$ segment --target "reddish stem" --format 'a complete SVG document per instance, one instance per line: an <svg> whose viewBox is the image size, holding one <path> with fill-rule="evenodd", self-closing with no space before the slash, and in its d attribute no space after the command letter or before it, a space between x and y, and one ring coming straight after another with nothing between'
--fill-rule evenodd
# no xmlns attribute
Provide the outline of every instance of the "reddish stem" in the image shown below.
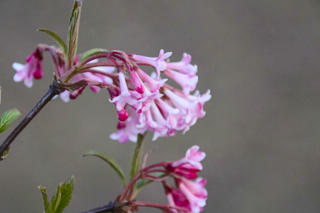
<svg viewBox="0 0 320 213"><path fill-rule="evenodd" d="M106 52L104 53L98 54L90 57L80 63L80 67L95 59L104 58L109 58L111 56L110 52Z"/></svg>
<svg viewBox="0 0 320 213"><path fill-rule="evenodd" d="M135 184L142 176L142 174L141 173L137 173L139 174L135 176L129 183L126 187L124 191L121 196L120 195L119 202L125 201L123 200L127 197L126 196L131 189L132 192L135 185ZM130 196L128 196L129 198L130 200ZM131 192L130 194L132 194Z"/></svg>
<svg viewBox="0 0 320 213"><path fill-rule="evenodd" d="M112 78L112 79L117 78L117 75L109 73L104 72L102 71L90 69L83 69L85 70L80 70L79 73L83 73L87 72L99 74Z"/></svg>
<svg viewBox="0 0 320 213"><path fill-rule="evenodd" d="M88 69L94 67L109 66L116 66L118 65L114 64L115 63L110 61L106 62L102 61L101 62L91 63L86 64L80 68L82 69L80 70L84 69Z"/></svg>
<svg viewBox="0 0 320 213"><path fill-rule="evenodd" d="M137 206L144 207L148 207L160 209L167 211L171 210L169 209L174 209L179 211L181 212L190 213L190 211L186 209L181 207L173 206L162 204L155 203L143 201L134 201L132 204L132 205Z"/></svg>

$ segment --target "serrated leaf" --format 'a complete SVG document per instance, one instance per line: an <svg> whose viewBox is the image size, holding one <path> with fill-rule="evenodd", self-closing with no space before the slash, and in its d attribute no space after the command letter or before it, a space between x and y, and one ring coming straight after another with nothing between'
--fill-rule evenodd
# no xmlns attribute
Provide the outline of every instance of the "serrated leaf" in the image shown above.
<svg viewBox="0 0 320 213"><path fill-rule="evenodd" d="M82 2L81 0L75 0L72 12L69 23L68 42L68 58L69 66L71 65L76 54L77 50L78 41L79 25L80 21L80 17Z"/></svg>
<svg viewBox="0 0 320 213"><path fill-rule="evenodd" d="M45 187L41 186L38 187L42 194L45 209L45 213L62 213L62 212L69 203L71 199L73 190L74 182L74 178L73 175L70 179L58 185L57 190L55 194L51 199L51 202L49 202Z"/></svg>
<svg viewBox="0 0 320 213"><path fill-rule="evenodd" d="M38 31L43 32L47 34L52 37L61 48L63 51L63 52L67 58L67 47L65 43L61 37L55 32L47 29L38 29Z"/></svg>
<svg viewBox="0 0 320 213"><path fill-rule="evenodd" d="M1 133L8 128L9 125L20 116L21 113L16 109L12 109L8 111L3 113L0 118L0 133Z"/></svg>
<svg viewBox="0 0 320 213"><path fill-rule="evenodd" d="M130 179L131 179L136 175L140 168L141 164L142 149L144 136L143 134L138 134L138 137L136 145L132 159L131 166L130 175Z"/></svg>
<svg viewBox="0 0 320 213"><path fill-rule="evenodd" d="M111 158L105 154L93 151L89 151L83 155L84 157L89 156L93 156L97 157L101 159L110 165L118 175L120 178L122 182L123 186L126 186L126 182L124 173L120 166Z"/></svg>
<svg viewBox="0 0 320 213"><path fill-rule="evenodd" d="M58 206L55 210L55 213L61 213L64 209L69 203L72 197L73 188L74 184L74 177L71 177L69 180L61 184L60 183L60 188L61 196L60 201Z"/></svg>
<svg viewBox="0 0 320 213"><path fill-rule="evenodd" d="M38 185L38 188L40 191L42 195L44 205L45 211L45 213L51 213L52 211L51 209L51 205L49 201L48 200L48 196L46 192L46 188L40 185L39 187Z"/></svg>
<svg viewBox="0 0 320 213"><path fill-rule="evenodd" d="M57 189L56 194L52 197L51 201L52 211L54 213L56 213L56 211L58 208L60 204L62 194L61 196L61 189L60 184Z"/></svg>
<svg viewBox="0 0 320 213"><path fill-rule="evenodd" d="M88 50L83 53L80 58L80 61L86 60L85 59L95 55L98 54L104 53L108 51L105 49L98 48L94 48L89 50Z"/></svg>

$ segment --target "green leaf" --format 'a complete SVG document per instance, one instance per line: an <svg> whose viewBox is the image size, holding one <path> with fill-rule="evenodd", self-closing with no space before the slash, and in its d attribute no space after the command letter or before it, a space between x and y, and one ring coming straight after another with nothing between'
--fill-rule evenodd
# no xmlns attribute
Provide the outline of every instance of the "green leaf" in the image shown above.
<svg viewBox="0 0 320 213"><path fill-rule="evenodd" d="M131 165L130 178L131 179L136 175L139 170L141 165L141 161L142 151L144 135L142 134L138 134L138 137L136 145L132 159Z"/></svg>
<svg viewBox="0 0 320 213"><path fill-rule="evenodd" d="M107 52L107 50L105 49L98 48L95 48L88 50L83 53L80 58L80 61L82 61L92 56L103 53Z"/></svg>
<svg viewBox="0 0 320 213"><path fill-rule="evenodd" d="M59 205L61 200L61 195L62 197L61 193L60 184L57 189L56 193L52 198L51 200L52 212L55 213L57 208L58 208Z"/></svg>
<svg viewBox="0 0 320 213"><path fill-rule="evenodd" d="M82 2L81 0L75 0L72 12L69 23L68 43L68 58L69 66L71 65L75 56L77 51L78 39L79 29L80 17Z"/></svg>
<svg viewBox="0 0 320 213"><path fill-rule="evenodd" d="M83 155L84 157L89 156L93 156L97 157L101 159L110 165L118 175L120 178L124 187L126 186L126 182L124 173L120 166L111 158L105 154L93 151L89 151Z"/></svg>
<svg viewBox="0 0 320 213"><path fill-rule="evenodd" d="M12 109L8 111L3 113L0 118L0 133L1 133L8 128L9 125L20 116L21 113L16 109Z"/></svg>
<svg viewBox="0 0 320 213"><path fill-rule="evenodd" d="M43 32L47 34L53 38L61 48L63 51L63 52L67 58L67 48L65 42L63 40L57 33L50 30L44 29L38 29L38 31Z"/></svg>
<svg viewBox="0 0 320 213"><path fill-rule="evenodd" d="M58 185L57 190L54 196L52 197L51 202L49 202L45 187L41 186L38 187L42 194L45 209L45 213L62 213L62 212L69 203L71 199L73 190L74 182L74 178L73 175L70 179Z"/></svg>
<svg viewBox="0 0 320 213"><path fill-rule="evenodd" d="M63 183L59 185L61 196L59 204L55 210L55 213L61 213L63 210L69 203L72 197L72 195L74 184L74 178L73 175L70 179Z"/></svg>
<svg viewBox="0 0 320 213"><path fill-rule="evenodd" d="M48 196L46 192L46 188L40 185L39 187L38 185L38 188L41 192L43 200L45 211L45 213L51 213L52 211L50 202L48 200Z"/></svg>

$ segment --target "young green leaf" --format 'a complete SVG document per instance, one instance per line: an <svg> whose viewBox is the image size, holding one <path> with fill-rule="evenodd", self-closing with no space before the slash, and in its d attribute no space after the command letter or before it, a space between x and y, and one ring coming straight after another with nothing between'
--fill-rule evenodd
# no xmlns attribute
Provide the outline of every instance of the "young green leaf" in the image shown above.
<svg viewBox="0 0 320 213"><path fill-rule="evenodd" d="M80 58L80 61L82 61L92 56L103 53L107 52L107 50L105 49L98 48L95 48L88 50L83 53Z"/></svg>
<svg viewBox="0 0 320 213"><path fill-rule="evenodd" d="M7 129L10 124L19 117L21 113L16 109L12 109L8 111L3 113L0 118L0 133L1 133L6 129Z"/></svg>
<svg viewBox="0 0 320 213"><path fill-rule="evenodd" d="M102 153L97 152L93 151L89 151L83 155L84 157L89 156L93 156L97 157L101 159L110 165L118 175L120 178L124 187L126 186L126 182L124 173L120 166L114 160L108 156Z"/></svg>
<svg viewBox="0 0 320 213"><path fill-rule="evenodd" d="M64 54L67 58L67 48L65 42L63 40L57 33L50 30L44 29L38 29L38 31L43 32L47 34L53 38L57 43L63 51Z"/></svg>
<svg viewBox="0 0 320 213"><path fill-rule="evenodd" d="M138 134L138 137L136 145L132 159L131 165L130 178L131 179L136 175L140 168L142 152L143 152L142 150L144 135L142 134Z"/></svg>
<svg viewBox="0 0 320 213"><path fill-rule="evenodd" d="M60 184L57 189L56 194L52 197L51 202L52 209L52 213L56 213L56 211L59 206L61 199L61 195L62 197L61 193Z"/></svg>
<svg viewBox="0 0 320 213"><path fill-rule="evenodd" d="M38 188L41 192L43 200L45 211L45 213L51 213L52 211L50 202L48 200L48 196L46 192L46 188L40 185L39 187L38 185Z"/></svg>
<svg viewBox="0 0 320 213"><path fill-rule="evenodd" d="M45 213L62 213L62 212L69 203L71 199L73 190L74 182L74 177L71 177L70 179L58 185L57 190L54 196L52 197L51 202L49 202L45 187L41 186L38 187L42 194L45 209Z"/></svg>
<svg viewBox="0 0 320 213"><path fill-rule="evenodd" d="M72 197L72 195L74 184L74 179L73 175L70 179L65 182L61 184L60 183L59 189L60 187L61 198L59 204L55 210L55 213L61 213L63 210L69 203Z"/></svg>
<svg viewBox="0 0 320 213"><path fill-rule="evenodd" d="M72 65L74 57L75 57L77 51L78 39L79 29L80 17L82 2L81 0L75 0L74 2L74 6L72 12L69 23L68 42L68 59L69 67Z"/></svg>

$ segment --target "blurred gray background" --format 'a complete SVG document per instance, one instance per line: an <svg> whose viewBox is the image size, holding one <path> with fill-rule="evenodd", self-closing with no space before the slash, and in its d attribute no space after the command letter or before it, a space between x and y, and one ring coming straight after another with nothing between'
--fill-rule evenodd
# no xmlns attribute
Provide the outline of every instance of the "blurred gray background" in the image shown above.
<svg viewBox="0 0 320 213"><path fill-rule="evenodd" d="M187 134L150 142L151 136L147 137L146 149L152 152L148 163L164 160L174 160L183 156L186 149L195 143L208 153L202 175L208 179L209 198L204 212L225 213L263 213L278 212L285 213L320 213L320 145L319 140L320 103L319 96L320 84L320 4L317 0L137 0L88 0L84 2L80 31L80 51L95 47L118 49L155 57L161 48L174 52L173 59L179 60L183 52L191 53L195 64L199 65L199 89L204 93L209 87L214 93L214 98L204 106L208 116L199 121ZM109 167L97 159L82 157L82 153L92 149L107 153L115 158L128 172L133 143L120 145L108 138L115 129L116 118L113 105L109 103L106 91L95 96L89 91L68 105L57 99L45 108L15 141L8 159L0 164L0 213L42 212L42 202L37 186L42 184L48 187L49 193L53 193L57 184L71 175L76 176L75 191L71 204L65 212L78 212L107 203L121 191L120 181ZM35 31L40 27L51 29L66 36L67 24L72 5L72 0L0 0L0 55L2 97L1 112L16 106L25 115L46 91L52 78L52 66L46 58L46 74L43 80L35 82L31 90L11 81L14 73L11 67L12 61L22 62L38 43L54 44L47 36ZM151 186L138 199L165 202L163 191L160 186ZM9 132L0 136L1 142ZM150 209L142 212L158 212Z"/></svg>

